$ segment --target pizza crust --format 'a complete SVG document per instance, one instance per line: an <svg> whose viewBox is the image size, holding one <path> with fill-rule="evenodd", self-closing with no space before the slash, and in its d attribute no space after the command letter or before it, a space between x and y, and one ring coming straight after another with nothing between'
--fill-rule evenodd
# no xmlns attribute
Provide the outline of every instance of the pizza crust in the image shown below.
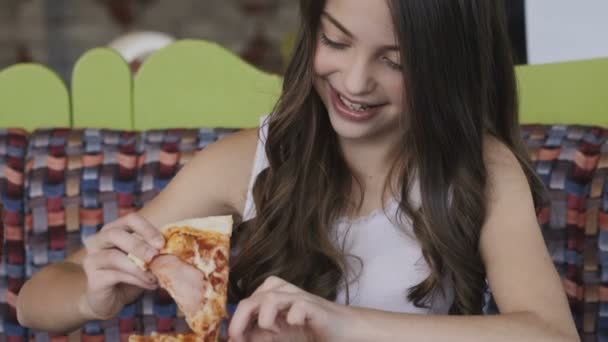
<svg viewBox="0 0 608 342"><path fill-rule="evenodd" d="M187 335L157 335L152 339L146 337L133 335L129 342L150 342L159 341L164 342L217 341L221 320L227 317L226 309L228 274L228 261L230 250L230 239L233 221L231 216L217 216L213 217L183 220L163 226L160 230L165 238L166 243L157 256L148 264L131 254L128 255L129 259L142 270L147 270L152 263L152 271L157 277L161 286L166 289L176 301L179 307L186 315L186 320L192 331L199 335L190 335L197 339L193 339ZM167 268L163 265L167 260L158 259L164 255L171 255L177 257L182 264ZM185 284L202 284L204 288L194 291L180 288ZM179 267L192 266L195 272L200 272L200 278L195 274ZM184 278L187 273L194 277ZM194 298L202 299L201 304Z"/></svg>
<svg viewBox="0 0 608 342"><path fill-rule="evenodd" d="M232 232L233 221L232 216L210 216L212 217L190 219L168 224L160 228L161 232L166 239L175 230L185 227L189 228L194 235L198 235L198 232L216 232L229 237L231 236ZM135 265L143 271L147 271L149 265L133 254L129 253L127 256ZM161 250L161 254L166 251L166 247Z"/></svg>
<svg viewBox="0 0 608 342"><path fill-rule="evenodd" d="M128 342L203 342L203 339L193 334L161 334L153 333L149 336L133 335L129 336Z"/></svg>
<svg viewBox="0 0 608 342"><path fill-rule="evenodd" d="M231 237L232 231L233 221L232 216L212 216L210 217L189 219L165 225L159 229L164 235L166 231L176 227L190 227L196 230L203 231L211 231L226 235Z"/></svg>

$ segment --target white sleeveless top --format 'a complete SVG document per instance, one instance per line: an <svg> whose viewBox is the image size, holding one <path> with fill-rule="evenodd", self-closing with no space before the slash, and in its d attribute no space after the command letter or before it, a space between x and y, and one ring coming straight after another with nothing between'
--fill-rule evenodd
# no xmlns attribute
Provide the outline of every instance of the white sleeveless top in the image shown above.
<svg viewBox="0 0 608 342"><path fill-rule="evenodd" d="M354 220L342 219L336 222L332 236L334 242L348 257L348 261L351 271L338 290L337 303L346 304L346 283L348 283L350 305L392 312L424 314L447 314L453 299L452 289L446 285L447 290L445 296L438 291L429 301L429 308L419 308L407 299L408 289L418 284L429 276L430 270L422 255L421 248L412 231L411 221L404 219L399 227L393 219L399 214L397 201L393 200L386 206L385 210L378 209L366 217ZM251 178L246 200L243 221L249 220L255 217L256 211L251 191L257 175L268 166L265 145L268 129L266 122L262 121ZM411 199L412 203L420 205L419 187L415 184Z"/></svg>

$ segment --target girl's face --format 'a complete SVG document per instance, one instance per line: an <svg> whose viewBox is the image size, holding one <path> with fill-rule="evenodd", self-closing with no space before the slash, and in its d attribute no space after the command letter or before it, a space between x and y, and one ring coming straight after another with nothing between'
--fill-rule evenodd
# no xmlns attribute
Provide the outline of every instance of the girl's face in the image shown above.
<svg viewBox="0 0 608 342"><path fill-rule="evenodd" d="M316 53L314 58L315 88L327 109L331 123L340 138L344 140L361 141L381 141L399 130L399 117L404 110L403 100L404 86L399 49L393 27L391 14L386 0L328 0L320 22Z"/></svg>

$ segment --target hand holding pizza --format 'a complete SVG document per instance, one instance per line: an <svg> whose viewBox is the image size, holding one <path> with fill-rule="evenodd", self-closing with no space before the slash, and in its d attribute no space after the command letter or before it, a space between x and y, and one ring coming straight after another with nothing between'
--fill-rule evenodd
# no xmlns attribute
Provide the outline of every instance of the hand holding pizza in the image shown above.
<svg viewBox="0 0 608 342"><path fill-rule="evenodd" d="M133 335L129 336L129 342L214 342L219 340L222 320L228 317L226 309L229 267L230 243L233 221L230 215L188 219L165 225L159 229L166 241L158 256L147 262L134 255L127 256L141 269L150 269L157 278L160 286L169 293L183 313L192 333L186 334L154 334L149 336Z"/></svg>
<svg viewBox="0 0 608 342"><path fill-rule="evenodd" d="M127 304L133 301L142 293L142 289L156 289L157 281L150 271L144 271L136 266L128 256L130 254L146 262L154 258L165 243L162 234L142 217L137 214L130 214L115 221L105 226L95 235L85 241L86 255L82 265L87 277L87 289L79 304L80 311L91 319L107 319L112 317L116 314Z"/></svg>
<svg viewBox="0 0 608 342"><path fill-rule="evenodd" d="M315 341L341 341L348 340L347 332L354 319L354 314L348 307L340 305L309 293L277 277L269 277L250 297L240 302L230 324L229 331L230 340L234 342L248 341L260 329L274 332L278 337L283 334L282 320L290 327L302 327L312 335Z"/></svg>

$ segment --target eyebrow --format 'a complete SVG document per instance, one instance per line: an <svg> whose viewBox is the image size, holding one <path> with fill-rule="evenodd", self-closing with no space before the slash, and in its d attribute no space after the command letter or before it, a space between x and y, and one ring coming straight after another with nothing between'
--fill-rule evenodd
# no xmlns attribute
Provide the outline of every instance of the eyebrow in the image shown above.
<svg viewBox="0 0 608 342"><path fill-rule="evenodd" d="M324 17L325 17L335 26L345 34L351 38L354 38L354 35L348 30L336 19L327 12L325 11L322 13Z"/></svg>
<svg viewBox="0 0 608 342"><path fill-rule="evenodd" d="M346 35L351 38L355 38L353 34L341 24L338 20L328 13L329 12L323 11L322 16L329 20L332 24ZM380 47L381 50L391 51L395 51L399 52L400 50L398 46L396 45L385 45Z"/></svg>

